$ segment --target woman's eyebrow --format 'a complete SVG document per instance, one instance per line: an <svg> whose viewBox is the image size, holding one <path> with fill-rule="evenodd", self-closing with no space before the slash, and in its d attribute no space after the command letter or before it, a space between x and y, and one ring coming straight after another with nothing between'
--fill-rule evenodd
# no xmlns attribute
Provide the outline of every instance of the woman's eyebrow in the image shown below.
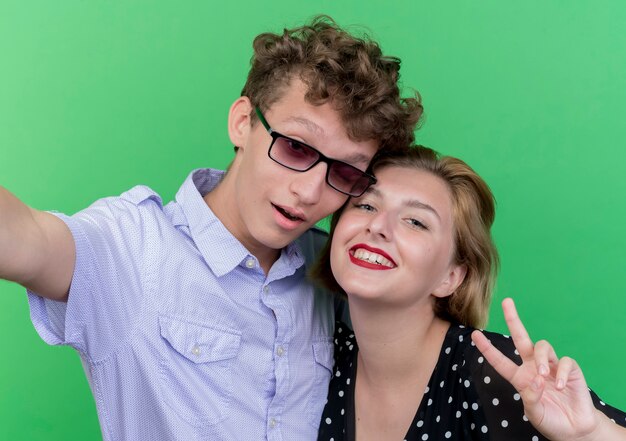
<svg viewBox="0 0 626 441"><path fill-rule="evenodd" d="M404 205L414 208L423 209L432 212L440 221L441 219L437 211L430 205L426 203L420 201L416 199L409 199L411 200L403 201Z"/></svg>
<svg viewBox="0 0 626 441"><path fill-rule="evenodd" d="M381 197L381 193L375 186L371 186L365 191L364 195L370 195L378 197Z"/></svg>
<svg viewBox="0 0 626 441"><path fill-rule="evenodd" d="M432 206L417 199L407 199L402 202L402 204L408 207L427 210L433 213L440 221L441 219L438 213ZM366 194L372 195L379 198L383 197L381 192L374 186L372 186L367 189L365 193Z"/></svg>

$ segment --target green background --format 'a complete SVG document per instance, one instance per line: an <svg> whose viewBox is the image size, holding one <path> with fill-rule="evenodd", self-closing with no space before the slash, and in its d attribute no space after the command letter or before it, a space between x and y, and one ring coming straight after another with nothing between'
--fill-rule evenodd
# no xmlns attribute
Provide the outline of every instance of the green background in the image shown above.
<svg viewBox="0 0 626 441"><path fill-rule="evenodd" d="M498 300L513 295L532 337L550 339L559 354L571 354L582 364L589 384L609 403L626 410L626 340L624 284L626 204L624 199L626 167L626 3L621 0L605 1L381 1L262 2L245 0L215 3L207 1L0 0L0 182L34 207L72 213L105 196L118 194L138 183L150 185L169 201L192 167L225 167L234 155L226 134L227 110L244 83L255 34L297 24L319 12L329 13L342 25L366 25L388 54L401 56L403 87L420 91L427 114L417 140L443 152L462 157L489 182L499 202L495 233L503 263L489 328L505 332ZM95 440L100 438L95 407L77 355L71 349L46 347L31 327L25 294L20 287L0 280L0 440Z"/></svg>

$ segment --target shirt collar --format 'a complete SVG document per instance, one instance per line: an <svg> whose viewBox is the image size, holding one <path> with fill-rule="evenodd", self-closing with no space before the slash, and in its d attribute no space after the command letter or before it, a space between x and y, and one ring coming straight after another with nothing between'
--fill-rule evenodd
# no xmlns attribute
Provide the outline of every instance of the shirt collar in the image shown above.
<svg viewBox="0 0 626 441"><path fill-rule="evenodd" d="M203 197L217 186L225 174L223 170L211 169L198 169L191 172L179 190L176 195L176 201L180 206L187 221L191 236L206 262L214 273L219 277L231 271L238 266L245 266L248 260L254 257L258 270L258 261L227 229L209 207ZM282 276L287 276L294 273L305 262L297 242L293 242L281 251L279 259L274 265L271 272L276 276L275 269Z"/></svg>

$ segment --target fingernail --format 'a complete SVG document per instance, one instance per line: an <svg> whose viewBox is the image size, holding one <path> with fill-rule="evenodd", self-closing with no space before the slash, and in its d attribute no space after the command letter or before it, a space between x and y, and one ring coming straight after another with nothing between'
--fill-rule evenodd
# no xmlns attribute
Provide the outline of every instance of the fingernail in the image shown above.
<svg viewBox="0 0 626 441"><path fill-rule="evenodd" d="M564 379L560 378L557 381L557 389L563 389L565 385L565 383Z"/></svg>
<svg viewBox="0 0 626 441"><path fill-rule="evenodd" d="M549 372L549 371L546 365L544 364L540 364L538 370L540 375L545 376L547 376Z"/></svg>

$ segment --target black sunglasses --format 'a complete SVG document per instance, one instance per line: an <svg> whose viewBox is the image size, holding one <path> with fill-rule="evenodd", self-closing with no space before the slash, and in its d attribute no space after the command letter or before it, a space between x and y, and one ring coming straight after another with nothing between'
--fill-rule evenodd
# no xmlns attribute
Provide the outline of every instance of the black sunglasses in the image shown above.
<svg viewBox="0 0 626 441"><path fill-rule="evenodd" d="M302 142L283 135L272 129L258 107L254 109L259 119L272 138L272 142L268 150L268 156L277 163L289 169L300 172L308 171L320 162L327 163L326 183L334 189L344 194L355 197L359 197L372 185L376 183L375 177L347 163L327 157L313 147Z"/></svg>

